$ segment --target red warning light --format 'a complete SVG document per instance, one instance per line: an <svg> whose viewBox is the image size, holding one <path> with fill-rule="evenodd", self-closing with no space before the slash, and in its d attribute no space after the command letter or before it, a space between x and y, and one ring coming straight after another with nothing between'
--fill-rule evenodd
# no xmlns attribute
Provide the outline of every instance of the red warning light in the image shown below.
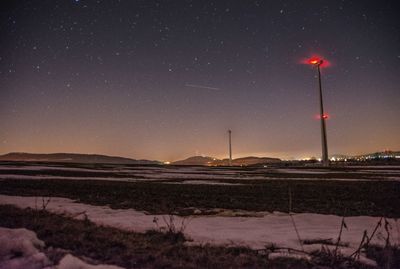
<svg viewBox="0 0 400 269"><path fill-rule="evenodd" d="M300 63L314 66L318 66L321 68L323 68L331 66L331 63L325 59L322 58L322 57L315 55L309 58L303 58L300 62Z"/></svg>
<svg viewBox="0 0 400 269"><path fill-rule="evenodd" d="M330 118L331 117L327 114L323 114L322 117L322 118L326 120ZM319 120L321 119L321 115L316 115L316 117L315 118Z"/></svg>
<svg viewBox="0 0 400 269"><path fill-rule="evenodd" d="M321 65L323 62L323 60L317 57L313 57L309 59L308 62L309 64L316 65Z"/></svg>

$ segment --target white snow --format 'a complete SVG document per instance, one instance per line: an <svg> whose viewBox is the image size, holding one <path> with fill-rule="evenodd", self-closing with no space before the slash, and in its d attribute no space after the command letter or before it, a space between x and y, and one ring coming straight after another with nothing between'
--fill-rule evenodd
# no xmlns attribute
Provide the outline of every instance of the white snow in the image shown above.
<svg viewBox="0 0 400 269"><path fill-rule="evenodd" d="M363 165L357 166L351 165L353 166L344 166L347 168L357 168L361 169L365 168L378 169L385 169L389 168L400 169L400 166L398 165Z"/></svg>
<svg viewBox="0 0 400 269"><path fill-rule="evenodd" d="M246 184L237 183L233 183L221 182L206 180L183 180L185 181L177 182L162 182L165 184L180 184L197 185L231 185L235 186L240 185L244 185Z"/></svg>
<svg viewBox="0 0 400 269"><path fill-rule="evenodd" d="M52 265L46 256L41 250L44 246L44 242L38 239L34 232L24 229L9 229L0 227L0 269L37 269Z"/></svg>
<svg viewBox="0 0 400 269"><path fill-rule="evenodd" d="M0 167L0 171L3 170L10 170L31 171L52 170L63 171L67 171L88 172L114 172L114 170L112 169L104 170L106 169L86 168L71 167L55 166L38 166L34 165L24 166L11 166L1 165ZM119 172L118 169L117 172Z"/></svg>
<svg viewBox="0 0 400 269"><path fill-rule="evenodd" d="M400 174L400 170L394 170L384 169L386 170L381 169L379 170L359 170L363 173L368 172L368 173L385 174Z"/></svg>
<svg viewBox="0 0 400 269"><path fill-rule="evenodd" d="M0 180L14 179L37 180L90 180L99 180L104 181L102 180L111 181L125 181L129 182L142 181L155 181L159 179L143 179L133 178L105 177L70 177L62 176L40 175L24 175L4 174L0 174Z"/></svg>
<svg viewBox="0 0 400 269"><path fill-rule="evenodd" d="M310 255L309 255L302 253L291 253L287 251L277 251L275 252L269 253L268 257L271 261L272 260L279 258L285 258L302 259L309 260L311 259Z"/></svg>
<svg viewBox="0 0 400 269"><path fill-rule="evenodd" d="M205 174L193 173L156 173L158 174L150 175L146 175L146 178L152 178L171 179L220 179L233 179L237 177L223 175L219 174L211 174L203 173Z"/></svg>
<svg viewBox="0 0 400 269"><path fill-rule="evenodd" d="M389 177L389 173L396 175L400 173L400 170L393 170L397 167L389 166L385 167L386 169L375 170L370 168L356 167L360 170L350 171L334 171L323 169L274 168L257 168L250 170L236 168L233 170L221 169L214 167L180 167L162 166L158 167L144 166L133 167L125 166L117 166L108 168L104 167L100 169L93 168L72 167L33 165L22 166L0 165L0 180L11 179L39 179L80 180L97 180L120 181L136 182L141 181L168 181L176 179L182 179L187 180L182 184L193 184L189 181L205 181L210 180L216 182L227 179L232 180L286 180L289 178L281 177L274 177L275 173L299 175L315 175L311 178L302 177L298 178L295 176L294 180L322 180L351 181L398 180L397 178ZM88 177L76 176L61 176L48 175L45 170L78 172L90 172L105 173L104 175L100 174ZM7 173L7 169L36 172L34 175L18 175L18 173ZM346 173L350 178L336 178L335 174ZM331 178L317 178L314 176L331 174ZM371 176L367 179L360 179L359 174Z"/></svg>
<svg viewBox="0 0 400 269"><path fill-rule="evenodd" d="M192 184L191 181L208 183L217 182L216 180L222 180L226 179L233 180L237 179L246 180L289 180L285 177L279 178L256 176L248 176L241 178L235 178L224 176L201 175L177 174L166 176L160 172L160 175L136 175L132 178L124 177L82 177L70 176L72 177L64 176L40 175L26 175L4 174L0 174L0 180L8 180L12 179L27 180L87 180L112 181L131 182L146 182L159 181L168 182L175 179L187 179L185 184ZM399 181L400 177L393 177L384 177L367 179L351 178L293 178L293 180L312 181L316 181L320 180L327 181ZM234 183L228 183L218 182L219 185L226 185L230 184L241 185ZM208 179L212 180L214 181L208 181ZM138 176L142 176L139 179Z"/></svg>
<svg viewBox="0 0 400 269"><path fill-rule="evenodd" d="M199 216L184 218L174 215L174 223L179 228L182 222L187 224L184 233L196 243L206 243L236 245L243 245L258 249L272 243L278 246L299 249L300 247L291 218L286 213L274 213L268 214L264 212L260 217ZM140 232L156 228L155 219L160 227L166 228L170 217L166 215L151 215L131 209L112 209L106 206L95 206L75 202L71 199L54 197L45 209L51 212L81 217L85 215L92 221L100 225L105 225L127 230L132 230ZM341 216L304 213L292 215L302 240L331 239L335 241L339 232L341 221ZM341 242L348 244L348 248L354 250L360 243L364 230L370 235L378 222L380 218L367 216L345 217L348 229L344 229ZM24 197L0 195L0 204L11 204L23 208L37 208L38 198L34 197ZM388 219L391 229L391 238L396 244L400 244L399 225L398 221L394 219ZM385 242L384 238L385 232L382 224L378 229L377 234L371 242L382 246Z"/></svg>
<svg viewBox="0 0 400 269"><path fill-rule="evenodd" d="M122 267L120 267L112 265L101 265L103 264L97 265L91 265L84 262L78 258L70 254L68 254L64 256L64 257L60 262L58 266L57 265L55 269L122 269Z"/></svg>
<svg viewBox="0 0 400 269"><path fill-rule="evenodd" d="M298 174L323 174L336 173L335 171L325 170L320 170L302 169L285 168L281 168L279 169L275 169L275 171L281 173Z"/></svg>
<svg viewBox="0 0 400 269"><path fill-rule="evenodd" d="M0 227L0 269L122 269L121 267L109 265L91 265L70 254L63 257L58 265L53 265L46 255L44 250L45 246L44 242L38 239L34 232L26 229L12 229Z"/></svg>

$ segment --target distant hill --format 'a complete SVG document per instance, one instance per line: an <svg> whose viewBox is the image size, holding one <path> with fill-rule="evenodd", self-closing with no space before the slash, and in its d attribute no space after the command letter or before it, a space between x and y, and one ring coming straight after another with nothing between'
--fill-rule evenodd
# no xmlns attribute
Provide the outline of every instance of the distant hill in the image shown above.
<svg viewBox="0 0 400 269"><path fill-rule="evenodd" d="M177 165L192 165L221 166L225 166L229 165L229 161L228 159L224 159L222 160L210 157L197 156L193 156L183 160L177 161L170 164ZM261 164L274 163L280 162L281 160L277 158L261 157L255 157L249 156L251 157L246 157L234 159L232 161L232 165L237 166L245 166Z"/></svg>
<svg viewBox="0 0 400 269"><path fill-rule="evenodd" d="M278 158L262 157L255 157L251 156L249 157L237 158L232 161L233 165L242 165L244 166L261 164L276 163L277 163L282 161Z"/></svg>
<svg viewBox="0 0 400 269"><path fill-rule="evenodd" d="M58 162L81 163L94 163L117 164L160 164L156 161L142 160L137 160L128 158L112 156L101 155L95 154L87 154L65 153L60 153L40 154L30 153L14 152L3 155L0 155L0 161L15 161L50 162Z"/></svg>
<svg viewBox="0 0 400 269"><path fill-rule="evenodd" d="M173 162L170 164L177 165L212 165L213 162L217 160L217 159L210 157L197 156L193 156L186 159Z"/></svg>

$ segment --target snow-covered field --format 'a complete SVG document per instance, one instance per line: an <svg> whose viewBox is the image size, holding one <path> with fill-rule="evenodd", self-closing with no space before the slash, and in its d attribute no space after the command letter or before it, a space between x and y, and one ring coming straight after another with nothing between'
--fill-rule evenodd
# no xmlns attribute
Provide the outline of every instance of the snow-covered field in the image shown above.
<svg viewBox="0 0 400 269"><path fill-rule="evenodd" d="M184 224L184 235L191 240L188 244L203 244L208 243L217 245L246 246L255 249L263 249L267 246L273 245L280 248L288 248L311 252L323 248L334 248L338 237L342 221L342 216L306 213L291 214L276 212L260 212L220 208L202 209L193 208L193 214L200 214L187 217L172 215L156 215L131 209L112 209L106 206L96 206L77 202L66 198L52 197L46 208L49 212L82 218L86 217L98 225L103 225L131 231L144 232L150 229L166 229L172 222L178 229ZM155 181L170 184L200 185L224 185L241 187L256 184L253 180L285 180L289 179L306 180L365 181L400 181L400 167L392 166L382 166L348 167L337 169L311 168L306 167L288 168L259 167L255 168L184 167L164 166L125 166L121 165L101 166L59 166L55 164L43 165L8 165L0 165L0 180L85 180L143 182L151 184ZM65 255L59 264L52 264L46 255L46 248L33 232L23 229L0 229L0 269L7 268L51 268L55 269L78 268L93 268L97 269L116 268L105 265L93 266L69 254ZM345 256L351 255L358 248L365 230L370 237L381 218L368 216L353 216L344 218L347 228L342 232L339 250ZM371 244L384 245L389 230L391 244L400 245L400 222L396 219L386 219L388 224L385 231L385 224L378 227ZM8 204L23 208L41 209L42 205L41 197L28 197L0 195L0 204ZM307 258L307 255L296 253L274 252L269 254L270 260L280 256ZM376 263L361 255L360 261L372 265ZM212 215L200 215L201 210L212 210ZM23 253L20 257L13 257L14 252Z"/></svg>
<svg viewBox="0 0 400 269"><path fill-rule="evenodd" d="M165 166L138 166L134 167L121 165L93 167L88 166L82 167L67 167L54 164L48 165L0 165L0 180L11 179L58 179L89 180L138 181L165 181L198 180L203 184L209 180L212 185L217 181L236 180L275 180L291 178L301 180L322 180L356 181L379 180L400 181L400 170L397 166L377 167L372 166L346 167L341 170L318 168L287 168L259 167L250 169L237 167L233 169L229 169L216 167L187 167Z"/></svg>
<svg viewBox="0 0 400 269"><path fill-rule="evenodd" d="M246 217L218 216L199 216L183 217L167 215L151 215L131 209L112 209L106 206L96 206L79 203L70 199L53 197L45 209L51 212L73 216L86 217L97 224L109 226L121 229L142 232L151 229L159 228L164 229L172 222L179 228L182 224L186 227L183 231L187 237L193 240L192 244L200 244L209 243L223 245L247 246L256 249L261 249L268 245L273 244L278 247L298 249L309 251L321 249L322 245L318 243L312 243L321 239L335 242L338 236L342 220L341 216L304 213L300 214L292 214L294 223L290 215L283 213L254 212L254 216ZM380 217L359 216L345 218L347 229L343 230L341 242L344 246L340 248L341 254L348 255L354 252L359 245L365 230L370 236L379 221ZM0 204L10 204L22 208L40 208L41 200L36 197L24 197L0 195ZM389 226L392 244L400 244L400 222L396 219L387 219ZM385 234L384 225L380 225L371 243L379 245L385 245ZM301 240L312 242L306 245L300 243L294 227L295 222ZM371 264L375 263L362 256L362 261Z"/></svg>
<svg viewBox="0 0 400 269"><path fill-rule="evenodd" d="M163 182L166 184L181 184L198 185L229 185L233 186L238 185L243 185L245 184L237 183L233 183L219 182L207 180L183 180L185 181L173 182Z"/></svg>

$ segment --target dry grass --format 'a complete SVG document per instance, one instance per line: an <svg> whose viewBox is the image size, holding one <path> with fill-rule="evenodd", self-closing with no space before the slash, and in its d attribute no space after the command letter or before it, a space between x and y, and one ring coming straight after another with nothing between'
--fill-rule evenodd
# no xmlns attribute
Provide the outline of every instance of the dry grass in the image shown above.
<svg viewBox="0 0 400 269"><path fill-rule="evenodd" d="M25 228L35 231L40 239L46 243L48 256L56 263L67 252L71 253L76 256L83 256L102 263L119 265L128 268L270 268L274 269L287 268L341 268L345 269L356 268L371 268L360 264L350 258L340 256L327 251L313 252L311 261L282 258L272 260L267 259L271 248L267 248L261 251L253 250L243 247L221 247L209 245L195 246L187 245L183 234L180 230L161 232L157 230L152 230L145 233L139 233L124 231L109 227L98 226L86 219L78 220L50 213L43 210L21 209L11 206L0 205L0 226L12 228ZM381 268L400 268L400 250L396 247L383 248L371 245L367 250L367 255L377 261Z"/></svg>
<svg viewBox="0 0 400 269"><path fill-rule="evenodd" d="M128 268L265 268L268 264L266 258L255 251L247 248L229 248L206 245L202 246L186 246L183 234L179 233L165 233L153 230L143 234L139 233L123 231L114 228L97 226L88 220L77 220L49 213L41 210L37 211L30 209L21 209L11 206L0 206L0 226L11 228L25 228L35 231L40 239L44 241L48 247L64 249L76 256L84 256L103 263L119 265ZM62 257L52 250L53 261L55 262ZM278 262L276 266L270 268L282 268ZM294 264L303 262L292 261Z"/></svg>
<svg viewBox="0 0 400 269"><path fill-rule="evenodd" d="M304 212L343 215L345 211L347 216L367 215L372 216L400 217L400 187L400 182L355 182L333 181L298 181L294 180L264 181L257 184L252 184L237 186L186 185L140 182L87 181L67 180L14 180L3 180L0 186L0 193L9 195L44 196L65 197L78 200L84 203L95 205L109 205L113 208L132 208L156 214L167 214L172 212L179 215L193 215L193 208L199 208L205 213L214 208L239 209L253 211L275 211L288 212L288 187L291 186L292 196L292 211L297 213Z"/></svg>

